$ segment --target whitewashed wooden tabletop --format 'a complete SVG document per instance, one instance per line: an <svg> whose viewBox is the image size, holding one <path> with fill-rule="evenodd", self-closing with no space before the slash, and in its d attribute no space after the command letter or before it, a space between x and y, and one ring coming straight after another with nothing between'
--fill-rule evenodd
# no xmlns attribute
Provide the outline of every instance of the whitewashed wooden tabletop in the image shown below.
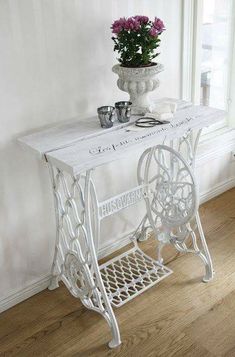
<svg viewBox="0 0 235 357"><path fill-rule="evenodd" d="M102 129L99 122L97 115L85 119L79 117L67 120L63 122L48 128L42 128L29 135L23 136L18 139L19 143L26 147L41 158L44 158L44 154L59 148L62 148L77 142L88 138L89 137L101 135L117 130L128 125L129 123L122 124L116 121L114 124L114 126L108 129ZM159 103L166 101L170 101L177 102L178 106L178 110L181 110L183 108L188 107L192 104L185 101L168 98L163 98L156 101ZM135 121L138 117L131 117L131 122Z"/></svg>
<svg viewBox="0 0 235 357"><path fill-rule="evenodd" d="M133 116L130 122L125 124L118 123L111 129L101 129L99 123L97 116L84 120L61 124L45 130L42 130L27 136L18 139L20 143L24 145L31 150L41 158L45 155L50 162L59 168L75 175L95 167L117 160L138 149L144 149L162 142L165 139L171 139L182 136L189 129L199 129L220 121L227 115L224 111L208 107L198 106L192 106L188 103L183 101L178 101L178 109L170 123L149 128L140 128L135 131L133 122L138 118Z"/></svg>

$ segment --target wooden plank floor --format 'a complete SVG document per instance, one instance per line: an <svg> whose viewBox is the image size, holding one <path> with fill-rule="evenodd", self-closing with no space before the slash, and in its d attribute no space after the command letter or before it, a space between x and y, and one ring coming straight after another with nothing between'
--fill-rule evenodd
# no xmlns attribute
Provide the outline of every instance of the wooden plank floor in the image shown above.
<svg viewBox="0 0 235 357"><path fill-rule="evenodd" d="M110 338L110 334L107 324L98 314L88 311L74 298L67 291L64 286L52 292L46 290L1 314L0 319L0 356L96 356L118 356L153 357L188 356L192 357L235 356L235 188L203 205L200 210L203 225L214 263L216 274L215 279L209 284L202 283L203 266L198 258L191 255L179 256L168 264L175 271L172 275L127 304L120 308L115 310L119 324L123 343L120 347L114 350L109 350L106 344ZM150 239L145 245L147 250L152 251L154 243Z"/></svg>

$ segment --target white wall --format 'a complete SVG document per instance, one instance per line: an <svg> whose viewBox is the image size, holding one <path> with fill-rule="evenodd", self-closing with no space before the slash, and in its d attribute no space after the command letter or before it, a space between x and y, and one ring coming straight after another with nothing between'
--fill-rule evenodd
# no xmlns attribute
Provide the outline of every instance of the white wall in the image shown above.
<svg viewBox="0 0 235 357"><path fill-rule="evenodd" d="M16 138L44 125L55 123L76 116L81 117L93 114L98 106L126 98L126 94L119 91L116 86L116 78L110 69L116 61L112 49L110 26L113 20L121 16L144 14L152 17L156 15L164 19L167 30L162 36L161 55L158 60L165 64L165 72L160 75L162 85L155 95L176 97L180 96L181 22L181 0L111 0L0 0L0 126L1 130L0 141L0 265L0 297L2 308L6 307L42 287L41 281L45 283L51 267L55 235L53 204L46 167L29 154L21 149L16 142ZM126 186L135 182L134 166L135 160L128 158L120 163L118 171L112 166L97 173L97 179L112 184L112 190L118 190L121 179ZM121 214L116 221L110 221L108 227L105 231L104 242L114 233L131 229L134 222L127 222ZM28 287L24 295L13 295ZM133 166L133 175L129 175L127 167ZM31 291L30 286L36 282L35 289ZM101 182L101 195L104 187ZM13 299L9 304L9 295Z"/></svg>
<svg viewBox="0 0 235 357"><path fill-rule="evenodd" d="M162 17L168 30L162 35L161 54L158 60L165 65L165 71L159 75L161 85L154 95L159 96L181 97L181 25L182 21L181 8L181 0L47 0L0 0L0 165L0 311L33 294L47 285L53 255L55 235L55 225L52 195L50 189L49 176L45 165L23 150L16 142L16 138L44 125L48 125L77 116L78 119L95 113L97 107L103 104L110 104L128 96L117 89L115 76L111 70L112 65L116 62L111 39L110 25L117 17L139 14ZM234 163L230 164L230 152L234 147L234 136L227 138L226 133L218 139L203 142L199 150L198 170L202 192L202 199L205 200L229 188L234 186ZM106 188L111 187L112 193L126 189L136 183L135 171L138 154L134 157L128 157L116 165L112 164L105 168L98 168L95 178L98 184L100 200L107 196ZM115 217L105 219L107 224L103 230L102 251L116 236L120 236L132 229L138 220L137 210L130 209L128 219L124 211Z"/></svg>

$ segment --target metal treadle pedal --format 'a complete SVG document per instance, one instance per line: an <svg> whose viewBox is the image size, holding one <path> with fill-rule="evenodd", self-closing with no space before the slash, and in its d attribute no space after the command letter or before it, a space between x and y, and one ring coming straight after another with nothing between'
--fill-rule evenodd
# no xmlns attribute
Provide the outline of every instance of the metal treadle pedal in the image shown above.
<svg viewBox="0 0 235 357"><path fill-rule="evenodd" d="M112 305L116 307L120 307L124 304L143 292L171 274L173 271L167 267L161 264L144 253L141 249L134 247L126 252L108 261L100 266L100 271L105 288L109 299Z"/></svg>

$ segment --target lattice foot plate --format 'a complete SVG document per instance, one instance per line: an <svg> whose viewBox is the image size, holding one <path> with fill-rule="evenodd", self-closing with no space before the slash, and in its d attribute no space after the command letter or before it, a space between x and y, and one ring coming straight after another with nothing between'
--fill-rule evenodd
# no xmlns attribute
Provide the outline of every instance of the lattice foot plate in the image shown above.
<svg viewBox="0 0 235 357"><path fill-rule="evenodd" d="M100 271L108 297L112 305L116 307L119 307L143 292L172 273L172 270L154 260L138 248L134 248L126 252L100 266Z"/></svg>

